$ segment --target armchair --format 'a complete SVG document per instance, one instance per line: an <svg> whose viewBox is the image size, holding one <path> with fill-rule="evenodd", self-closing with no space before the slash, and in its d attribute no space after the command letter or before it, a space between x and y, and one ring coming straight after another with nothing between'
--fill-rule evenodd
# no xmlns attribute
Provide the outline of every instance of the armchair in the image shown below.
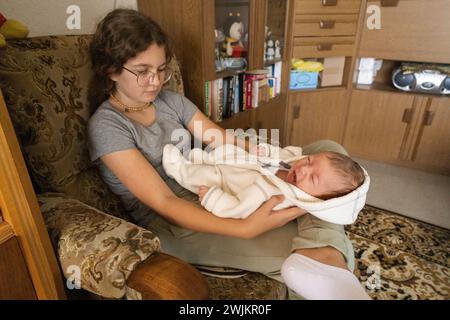
<svg viewBox="0 0 450 320"><path fill-rule="evenodd" d="M88 118L92 113L88 101L88 86L91 74L88 50L91 35L76 36L49 36L9 41L7 47L0 51L0 86L19 142L47 229L63 274L68 278L72 277L73 265L79 269L81 288L106 298L155 299L206 299L209 295L207 283L201 274L192 266L176 258L161 253L160 241L154 234L130 222L130 218L126 216L120 201L108 188L90 162L86 145L86 127ZM172 59L172 68L177 71L168 85L173 91L184 92L177 61Z"/></svg>

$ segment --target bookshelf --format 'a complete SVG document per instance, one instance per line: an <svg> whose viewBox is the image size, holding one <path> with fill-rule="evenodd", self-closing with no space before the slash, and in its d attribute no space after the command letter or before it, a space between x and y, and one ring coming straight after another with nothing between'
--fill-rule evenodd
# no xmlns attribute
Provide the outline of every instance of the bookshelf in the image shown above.
<svg viewBox="0 0 450 320"><path fill-rule="evenodd" d="M290 1L282 0L235 0L231 1L219 0L138 0L138 9L154 19L168 35L174 52L180 62L186 96L222 127L230 129L271 128L280 130L281 143L284 143L284 125L287 106L287 53L287 17ZM259 88L260 95L257 103L251 106L242 106L242 90L245 86L239 81L245 81L247 71L270 69L278 73L267 75L278 79L276 94L270 95L270 90L263 79L252 88ZM230 83L237 83L240 104L231 107L223 105L222 110L226 111L222 117L213 116L211 95L212 91L217 95L221 88L230 88ZM229 41L219 41L221 33L226 40L228 34L226 28L230 15L243 22L244 31L236 48L244 48L233 52L231 57L223 54ZM224 59L230 58L225 65L218 63L217 54ZM232 63L236 63L236 68L225 68ZM239 67L239 63L245 59L245 67ZM220 93L225 96L224 102L229 94L223 91ZM230 90L232 96L237 94ZM271 44L274 51L270 52Z"/></svg>

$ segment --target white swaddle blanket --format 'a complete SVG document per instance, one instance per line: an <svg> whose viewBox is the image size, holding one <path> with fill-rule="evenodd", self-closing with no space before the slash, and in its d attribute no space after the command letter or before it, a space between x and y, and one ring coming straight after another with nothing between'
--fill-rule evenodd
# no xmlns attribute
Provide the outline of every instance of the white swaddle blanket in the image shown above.
<svg viewBox="0 0 450 320"><path fill-rule="evenodd" d="M166 145L163 154L163 166L168 176L174 178L180 185L197 194L199 186L204 185L210 188L203 198L201 204L209 211L220 217L245 218L252 213L263 203L268 200L271 196L283 194L286 198L282 203L276 206L274 210L295 206L302 208L313 215L323 220L337 224L350 224L355 221L359 212L363 208L370 183L370 179L365 169L363 169L365 176L363 184L353 191L343 196L327 200L322 200L308 194L293 185L286 182L274 175L280 168L280 161L287 163L292 163L304 157L301 147L290 146L283 149L266 144L262 144L268 151L266 156L251 155L244 150L233 145L223 145L208 153L200 149L191 149L187 160L174 145Z"/></svg>

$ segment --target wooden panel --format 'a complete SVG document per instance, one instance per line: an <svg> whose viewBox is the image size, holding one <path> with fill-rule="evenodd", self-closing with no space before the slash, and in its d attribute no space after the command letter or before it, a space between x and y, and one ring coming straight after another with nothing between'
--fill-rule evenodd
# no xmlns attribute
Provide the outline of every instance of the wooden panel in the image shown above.
<svg viewBox="0 0 450 320"><path fill-rule="evenodd" d="M14 233L10 225L6 222L1 222L0 225L0 245L4 243L13 237L14 237Z"/></svg>
<svg viewBox="0 0 450 320"><path fill-rule="evenodd" d="M65 297L60 270L52 247L26 167L10 118L0 90L0 205L2 209L3 217L12 227L17 237L35 288L38 299L60 299Z"/></svg>
<svg viewBox="0 0 450 320"><path fill-rule="evenodd" d="M335 1L331 0L295 0L295 14L318 14L322 13L326 14L333 13L358 13L359 11L361 0L339 0ZM331 4L334 2L337 4L327 6L326 3Z"/></svg>
<svg viewBox="0 0 450 320"><path fill-rule="evenodd" d="M428 98L428 103L421 119L421 126L419 135L413 156L413 161L418 164L429 167L434 167L437 171L450 176L450 98L446 97L440 98Z"/></svg>
<svg viewBox="0 0 450 320"><path fill-rule="evenodd" d="M325 139L330 139L340 143L345 118L346 102L346 90L315 91L296 93L290 93L290 106L288 119L292 119L292 128L290 134L289 144L299 146L303 146L318 140Z"/></svg>
<svg viewBox="0 0 450 320"><path fill-rule="evenodd" d="M350 154L363 157L367 156L381 161L386 160L399 159L403 147L407 138L411 125L401 120L407 121L408 116L405 111L410 110L409 116L410 124L413 120L414 114L418 112L417 107L414 103L415 96L410 94L373 91L353 90L351 100L349 112L346 124L346 129L344 141L344 147L346 147Z"/></svg>
<svg viewBox="0 0 450 320"><path fill-rule="evenodd" d="M28 271L17 240L16 238L12 238L0 245L0 300L8 300L12 299L23 300L36 300L36 295Z"/></svg>
<svg viewBox="0 0 450 320"><path fill-rule="evenodd" d="M346 15L298 15L295 17L294 32L294 36L338 36L355 35L357 26L358 16L357 14L350 14Z"/></svg>
<svg viewBox="0 0 450 320"><path fill-rule="evenodd" d="M294 38L293 57L298 58L304 58L342 56L351 56L353 52L355 38L351 36L345 36L343 37L320 37Z"/></svg>
<svg viewBox="0 0 450 320"><path fill-rule="evenodd" d="M220 126L225 129L241 129L246 130L253 127L252 116L252 114L254 110L248 110L244 112L240 112L234 115L230 118L223 119L222 122L216 123Z"/></svg>
<svg viewBox="0 0 450 320"><path fill-rule="evenodd" d="M267 129L267 136L268 140L273 139L273 143L278 143L283 144L284 130L286 107L286 103L287 99L286 95L282 95L275 98L268 102L262 102L260 106L256 108L255 119L255 123L254 127L259 131L261 129ZM278 130L278 137L276 131L271 131L271 129ZM264 133L261 130L260 134Z"/></svg>
<svg viewBox="0 0 450 320"><path fill-rule="evenodd" d="M248 69L259 69L263 68L264 63L264 59L265 51L264 53L265 33L265 19L266 15L267 5L265 1L257 0L250 0L250 14L249 19L250 23L249 32L249 39L252 39L249 42L249 61Z"/></svg>
<svg viewBox="0 0 450 320"><path fill-rule="evenodd" d="M450 9L448 0L435 0L431 1L417 0L399 0L397 6L393 7L381 7L381 29L369 30L365 22L363 26L363 31L360 48L360 56L368 56L386 59L412 61L424 61L433 62L450 63ZM370 0L366 5L379 5L381 2ZM374 14L371 12L366 15L365 21L367 21L368 16Z"/></svg>
<svg viewBox="0 0 450 320"><path fill-rule="evenodd" d="M204 87L205 81L215 79L214 52L214 0L138 0L138 6L139 10L156 21L168 35L173 50L179 60L186 94L189 99L201 109L204 110Z"/></svg>

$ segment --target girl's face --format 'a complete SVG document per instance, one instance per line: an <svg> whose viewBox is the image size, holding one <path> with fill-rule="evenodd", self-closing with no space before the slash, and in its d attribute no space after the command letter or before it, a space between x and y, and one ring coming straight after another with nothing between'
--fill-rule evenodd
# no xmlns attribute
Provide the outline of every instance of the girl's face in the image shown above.
<svg viewBox="0 0 450 320"><path fill-rule="evenodd" d="M144 51L140 53L135 57L130 59L125 63L121 72L111 75L110 77L115 83L115 88L122 102L133 106L142 105L146 103L154 101L162 88L164 79L164 71L167 67L166 58L166 54L164 46L159 46L156 44L152 44ZM151 77L140 76L147 81L140 81L139 85L136 76L147 71L150 71L156 75L151 80Z"/></svg>

